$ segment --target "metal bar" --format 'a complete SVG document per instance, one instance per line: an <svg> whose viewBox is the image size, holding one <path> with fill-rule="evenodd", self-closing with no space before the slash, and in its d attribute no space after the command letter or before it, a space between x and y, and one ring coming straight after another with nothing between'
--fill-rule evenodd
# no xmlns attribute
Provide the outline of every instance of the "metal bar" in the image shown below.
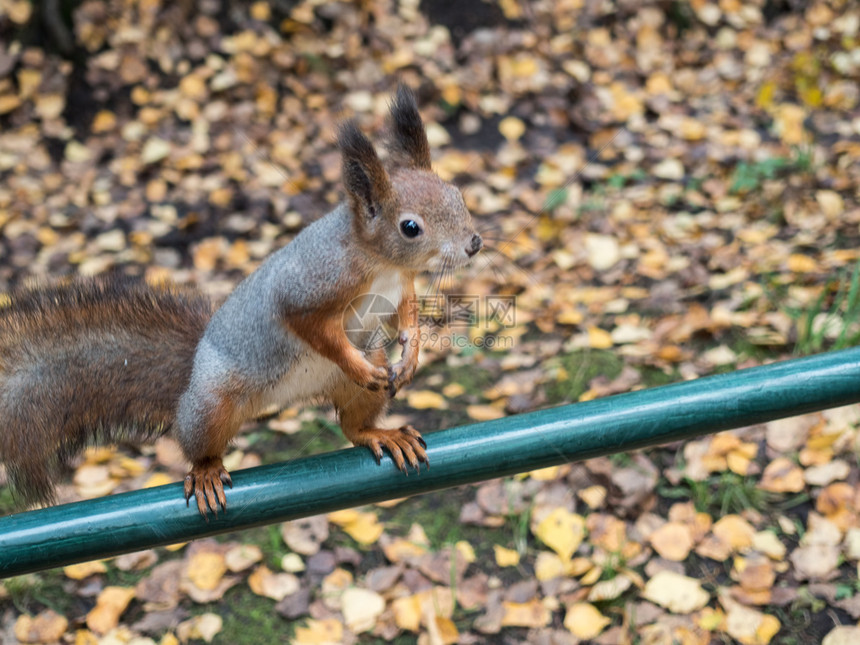
<svg viewBox="0 0 860 645"><path fill-rule="evenodd" d="M387 458L379 467L366 449L351 449L235 472L233 489L227 491L228 511L206 523L193 506L186 507L180 483L7 516L0 518L0 577L4 577L331 511L527 471L543 467L659 444L860 401L860 347L739 371L450 429L425 435L432 468L404 477Z"/></svg>

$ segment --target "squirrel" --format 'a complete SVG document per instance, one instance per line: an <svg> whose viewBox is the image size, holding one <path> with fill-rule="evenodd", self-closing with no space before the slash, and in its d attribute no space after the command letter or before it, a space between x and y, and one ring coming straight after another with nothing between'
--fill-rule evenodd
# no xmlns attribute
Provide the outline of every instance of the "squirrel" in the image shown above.
<svg viewBox="0 0 860 645"><path fill-rule="evenodd" d="M334 404L344 436L355 445L368 447L379 464L385 449L402 472L429 463L423 436L410 425L392 429L378 427L392 395L412 380L418 364L419 332L414 280L418 272L463 267L484 245L459 190L432 172L428 139L412 92L401 83L390 106L386 164L353 119L340 124L337 136L347 200L307 227L244 279L213 314L208 299L194 290L111 277L13 293L0 312L0 456L16 497L28 503L54 502L54 484L66 464L89 442L144 441L169 432L175 437L191 467L183 482L186 505L193 495L201 515L227 508L224 485L233 486L221 459L242 423L272 409L319 398ZM402 348L398 362L391 365L383 345L353 346L345 330L379 324L377 317L364 315L375 296L382 296L396 308L388 317Z"/></svg>

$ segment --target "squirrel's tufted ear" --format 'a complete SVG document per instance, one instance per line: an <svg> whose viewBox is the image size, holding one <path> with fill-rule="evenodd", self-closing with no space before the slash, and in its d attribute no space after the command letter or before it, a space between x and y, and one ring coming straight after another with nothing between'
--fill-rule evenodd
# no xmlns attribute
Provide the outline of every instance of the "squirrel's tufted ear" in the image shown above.
<svg viewBox="0 0 860 645"><path fill-rule="evenodd" d="M338 146L341 150L343 167L342 171L344 184L354 211L358 213L364 213L371 218L379 214L383 203L391 198L392 191L389 177L371 142L359 129L354 120L348 120L340 126L338 134Z"/></svg>
<svg viewBox="0 0 860 645"><path fill-rule="evenodd" d="M408 167L426 170L431 170L430 148L424 126L419 113L413 93L405 84L400 83L390 109L390 123L391 133L388 143L388 147L394 166Z"/></svg>

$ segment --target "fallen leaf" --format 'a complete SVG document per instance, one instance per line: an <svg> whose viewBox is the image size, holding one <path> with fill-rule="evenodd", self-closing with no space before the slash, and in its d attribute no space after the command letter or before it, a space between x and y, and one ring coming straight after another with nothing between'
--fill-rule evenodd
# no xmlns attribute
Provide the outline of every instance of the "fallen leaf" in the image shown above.
<svg viewBox="0 0 860 645"><path fill-rule="evenodd" d="M324 514L282 523L281 528L281 535L284 541L290 549L302 555L312 555L318 552L322 544L329 536L328 519Z"/></svg>
<svg viewBox="0 0 860 645"><path fill-rule="evenodd" d="M252 544L242 544L230 548L225 554L225 563L228 569L233 573L244 571L261 560L263 556L261 549L257 546Z"/></svg>
<svg viewBox="0 0 860 645"><path fill-rule="evenodd" d="M417 409L447 409L448 405L444 397L436 392L428 390L411 391L407 396L408 405L412 408Z"/></svg>
<svg viewBox="0 0 860 645"><path fill-rule="evenodd" d="M518 566L520 559L520 555L516 550L507 548L500 545L494 545L494 551L496 564L501 567L505 567Z"/></svg>
<svg viewBox="0 0 860 645"><path fill-rule="evenodd" d="M351 588L344 592L341 601L341 608L347 628L355 634L370 631L375 625L377 620L385 608L386 603L382 596L375 592L367 589Z"/></svg>
<svg viewBox="0 0 860 645"><path fill-rule="evenodd" d="M502 626L527 627L537 628L547 626L551 619L551 613L540 599L535 599L522 603L504 601L502 604L504 611L501 623Z"/></svg>
<svg viewBox="0 0 860 645"><path fill-rule="evenodd" d="M534 534L545 544L559 555L565 561L569 561L584 539L585 533L585 519L581 516L560 507L554 510L542 520L534 530Z"/></svg>
<svg viewBox="0 0 860 645"><path fill-rule="evenodd" d="M193 585L202 590L207 591L215 590L227 570L227 567L224 556L220 553L213 551L204 550L196 553L191 557L188 563L187 574L189 579Z"/></svg>
<svg viewBox="0 0 860 645"><path fill-rule="evenodd" d="M13 630L16 638L23 643L52 643L60 640L68 626L68 619L50 609L45 609L34 617L27 614L21 614L15 622Z"/></svg>
<svg viewBox="0 0 860 645"><path fill-rule="evenodd" d="M118 625L120 616L125 610L135 595L135 589L115 586L108 586L101 591L97 598L95 607L89 611L86 617L86 625L93 631L99 634L105 634Z"/></svg>
<svg viewBox="0 0 860 645"><path fill-rule="evenodd" d="M292 642L296 645L336 645L343 642L343 625L336 618L327 618L318 620L310 619L302 626L296 627L295 636Z"/></svg>
<svg viewBox="0 0 860 645"><path fill-rule="evenodd" d="M668 522L649 535L649 540L652 546L659 555L665 559L680 562L686 559L694 545L691 531L689 526L676 522Z"/></svg>
<svg viewBox="0 0 860 645"><path fill-rule="evenodd" d="M208 643L212 641L217 634L221 631L223 624L223 619L217 614L209 612L196 616L179 624L176 630L178 638L183 642L193 639L201 639Z"/></svg>
<svg viewBox="0 0 860 645"><path fill-rule="evenodd" d="M64 567L63 572L66 577L75 580L82 580L92 575L104 573L108 570L103 560L94 560Z"/></svg>
<svg viewBox="0 0 860 645"><path fill-rule="evenodd" d="M805 486L804 477L802 469L786 458L781 457L773 460L766 466L758 486L764 490L777 493L798 492L802 491Z"/></svg>
<svg viewBox="0 0 860 645"><path fill-rule="evenodd" d="M744 645L767 645L781 627L779 620L775 617L745 606L731 599L723 593L719 599L726 612L725 630L729 635Z"/></svg>
<svg viewBox="0 0 860 645"><path fill-rule="evenodd" d="M366 545L375 543L383 533L384 528L379 522L377 516L372 512L361 512L354 509L348 509L345 511L339 511L328 515L329 521L340 526L347 534L360 544Z"/></svg>
<svg viewBox="0 0 860 645"><path fill-rule="evenodd" d="M264 565L259 565L248 578L248 584L250 588L255 594L263 596L279 601L299 590L300 586L298 578L294 575L290 573L274 573Z"/></svg>
<svg viewBox="0 0 860 645"><path fill-rule="evenodd" d="M583 640L595 639L612 621L605 616L593 605L589 603L577 602L567 607L564 620L564 626L576 637Z"/></svg>
<svg viewBox="0 0 860 645"><path fill-rule="evenodd" d="M646 582L642 596L646 599L665 608L674 613L683 614L688 614L705 606L709 600L709 595L701 586L698 580L663 569Z"/></svg>

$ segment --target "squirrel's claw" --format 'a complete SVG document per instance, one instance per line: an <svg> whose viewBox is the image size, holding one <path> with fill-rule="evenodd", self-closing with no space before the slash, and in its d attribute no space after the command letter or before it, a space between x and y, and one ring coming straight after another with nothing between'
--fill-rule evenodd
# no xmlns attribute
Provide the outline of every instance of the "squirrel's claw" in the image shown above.
<svg viewBox="0 0 860 645"><path fill-rule="evenodd" d="M208 511L211 510L217 519L219 505L226 513L226 496L224 490L224 483L232 488L232 479L224 467L220 458L209 458L200 463L194 464L190 472L186 475L184 483L184 492L187 506L192 495L195 497L198 509L203 518L208 522Z"/></svg>
<svg viewBox="0 0 860 645"><path fill-rule="evenodd" d="M390 383L391 368L387 366L381 366L379 367L373 366L370 371L369 378L364 382L359 382L360 385L371 391L387 390Z"/></svg>
<svg viewBox="0 0 860 645"><path fill-rule="evenodd" d="M420 466L423 462L429 469L429 461L426 451L426 443L418 432L410 424L396 429L364 429L355 445L365 445L370 449L377 463L381 463L384 448L389 453L396 467L408 476L407 464L413 468L416 472L420 472Z"/></svg>

